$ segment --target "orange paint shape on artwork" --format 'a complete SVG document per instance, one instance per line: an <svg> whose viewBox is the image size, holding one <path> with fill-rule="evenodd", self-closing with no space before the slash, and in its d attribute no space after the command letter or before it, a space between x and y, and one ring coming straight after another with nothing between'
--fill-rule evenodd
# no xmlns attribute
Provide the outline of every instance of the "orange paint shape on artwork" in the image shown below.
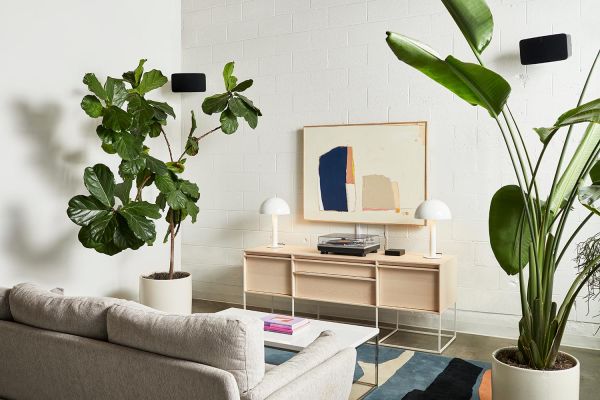
<svg viewBox="0 0 600 400"><path fill-rule="evenodd" d="M347 148L347 156L346 177L346 184L354 184L355 182L355 170L353 158L353 149L350 145Z"/></svg>

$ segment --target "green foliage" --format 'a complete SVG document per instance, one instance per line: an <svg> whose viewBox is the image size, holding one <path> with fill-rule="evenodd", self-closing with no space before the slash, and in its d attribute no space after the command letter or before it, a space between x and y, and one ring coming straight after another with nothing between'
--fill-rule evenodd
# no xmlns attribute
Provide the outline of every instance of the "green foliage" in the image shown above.
<svg viewBox="0 0 600 400"><path fill-rule="evenodd" d="M500 265L508 275L515 275L529 262L529 246L531 242L531 238L526 220L525 208L522 191L518 186L512 185L502 187L496 192L491 201L489 213L489 227L490 243L495 256Z"/></svg>
<svg viewBox="0 0 600 400"><path fill-rule="evenodd" d="M429 47L405 36L394 33L387 32L387 42L394 53L400 60L413 67L448 89L458 96L472 105L478 105L485 108L494 116L498 115L504 106L511 90L509 84L498 74L479 65L463 62L449 55L444 61Z"/></svg>
<svg viewBox="0 0 600 400"><path fill-rule="evenodd" d="M522 312L522 317L519 324L518 357L520 362L534 369L549 369L554 365L568 318L579 292L586 282L594 281L600 268L600 259L595 252L580 263L578 272L560 306L553 299L554 275L567 249L585 224L600 215L600 98L581 104L594 67L600 57L600 51L596 56L576 107L562 114L551 127L534 129L543 145L537 160L533 160L517 123L507 105L510 87L501 76L484 67L481 54L491 41L494 28L492 14L484 0L442 0L473 52L478 64L464 63L451 56L443 60L428 47L414 40L395 33L387 33L387 43L398 59L420 71L470 104L485 108L498 125L506 145L518 184L503 187L492 197L489 214L489 234L491 247L498 262L508 275L518 274ZM561 127L568 127L560 155L551 165L555 168L548 195L544 201L541 193L538 174L546 148ZM569 238L563 243L563 235L567 232L566 223L576 199L590 212L570 234ZM585 122L589 124L574 152L567 150L574 125ZM237 103L228 105L234 114L240 110ZM528 267L528 278L522 271ZM586 184L588 175L593 184Z"/></svg>
<svg viewBox="0 0 600 400"><path fill-rule="evenodd" d="M145 244L152 245L156 238L155 219L160 219L163 210L166 220L176 228L189 216L194 223L199 212L197 204L201 194L197 185L181 177L185 170L185 155L196 156L199 150L199 140L210 132L220 130L229 135L239 128L238 118L243 118L255 129L260 111L249 100L238 93L251 87L253 80L246 80L238 84L237 79L233 74L234 62L229 63L225 66L223 74L226 92L206 98L202 106L206 114L220 113L221 126L199 137L193 136L198 126L192 110L192 123L185 150L181 157L164 162L150 154L146 141L161 136L168 142L168 137L163 130L169 117L175 118L175 112L168 103L147 99L146 95L167 83L167 78L158 70L143 71L146 60L142 58L134 70L123 73L121 79L108 77L103 86L94 73L85 74L83 82L92 94L85 95L80 106L89 117L102 119L96 130L103 150L120 158L118 173L122 180L117 183L113 173L106 165L98 164L84 170L84 182L89 194L75 196L69 201L67 215L80 229L78 237L83 246L108 255L113 255L127 249L136 250ZM154 203L143 200L143 190L154 185L160 192ZM235 99L235 114L230 108L229 99Z"/></svg>

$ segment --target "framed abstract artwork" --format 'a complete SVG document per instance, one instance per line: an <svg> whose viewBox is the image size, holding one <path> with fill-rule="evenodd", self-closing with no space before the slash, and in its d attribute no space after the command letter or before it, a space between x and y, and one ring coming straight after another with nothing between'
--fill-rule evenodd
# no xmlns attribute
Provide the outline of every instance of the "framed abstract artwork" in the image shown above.
<svg viewBox="0 0 600 400"><path fill-rule="evenodd" d="M318 126L304 126L303 185L304 207L304 218L308 220L355 223L424 225L424 221L414 218L414 213L419 204L427 198L427 122L413 122Z"/></svg>

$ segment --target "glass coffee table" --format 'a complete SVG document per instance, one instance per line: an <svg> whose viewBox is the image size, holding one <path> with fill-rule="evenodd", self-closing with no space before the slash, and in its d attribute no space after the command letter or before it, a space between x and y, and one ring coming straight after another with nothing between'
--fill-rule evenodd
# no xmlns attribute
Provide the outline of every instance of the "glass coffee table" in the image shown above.
<svg viewBox="0 0 600 400"><path fill-rule="evenodd" d="M369 387L368 391L361 395L359 399L363 399L370 393L378 387L379 357L379 328L356 325L334 322L310 319L311 321L308 325L292 335L264 331L264 336L265 346L272 348L296 352L300 352L317 338L322 331L329 330L334 332L341 348L346 348L351 347L356 348L374 339L375 351L375 377L374 382L357 381L353 383ZM261 312L236 308L230 308L216 313L220 315L251 317L260 318L270 314L270 313Z"/></svg>

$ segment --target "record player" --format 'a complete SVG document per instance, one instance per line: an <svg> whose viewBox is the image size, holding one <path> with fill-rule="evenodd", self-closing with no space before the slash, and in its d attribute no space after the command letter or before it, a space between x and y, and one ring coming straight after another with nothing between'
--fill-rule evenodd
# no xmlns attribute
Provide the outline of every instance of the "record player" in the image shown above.
<svg viewBox="0 0 600 400"><path fill-rule="evenodd" d="M338 234L337 233L319 236L317 249L323 254L327 254L330 253L335 254L359 256L363 257L370 253L376 253L380 247L380 243L379 236L366 234Z"/></svg>

